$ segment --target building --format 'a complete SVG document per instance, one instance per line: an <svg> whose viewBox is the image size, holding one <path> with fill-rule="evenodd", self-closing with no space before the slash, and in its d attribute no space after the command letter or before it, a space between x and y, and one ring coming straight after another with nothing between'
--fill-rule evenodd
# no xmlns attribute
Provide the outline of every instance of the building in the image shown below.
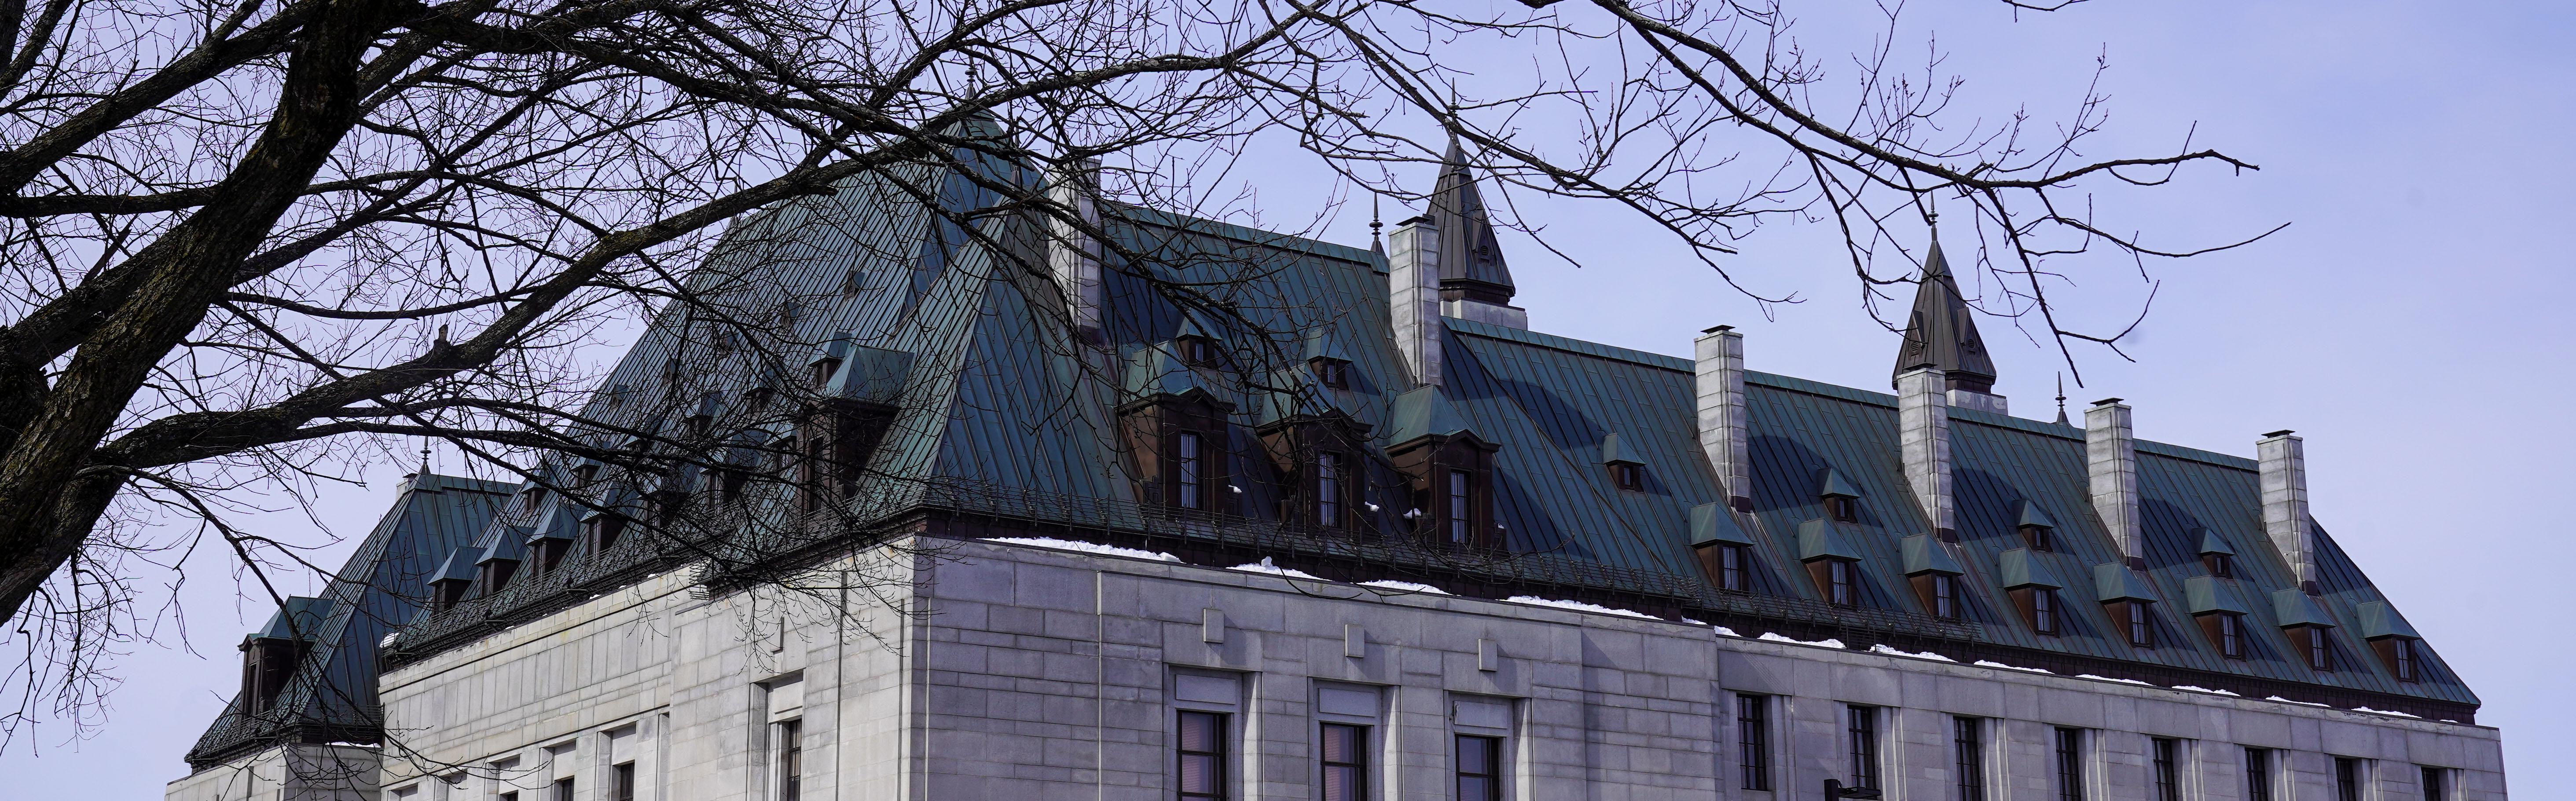
<svg viewBox="0 0 2576 801"><path fill-rule="evenodd" d="M653 474L569 455L547 461L487 520L377 533L408 569L372 585L418 616L380 643L380 674L338 672L379 629L329 634L280 685L381 699L375 730L327 735L380 772L311 793L431 801L742 799L1818 799L1835 783L1906 801L2503 799L2498 732L2475 724L2478 699L2308 513L2300 439L2286 430L2257 438L2252 459L2139 440L2117 398L2050 423L2009 416L1969 313L1934 246L1888 394L1745 370L1742 333L1709 328L1688 361L1530 331L1470 172L1454 157L1428 210L1367 250L1092 200L1083 175L1046 176L961 149L956 163L877 177L743 221L698 285L728 287L751 331L666 314L608 378L591 406L635 455L700 441L714 457ZM334 741L240 722L237 701L169 797L216 798L216 777ZM1106 231L1003 212L942 219L997 203L967 172L1045 189ZM1216 303L1181 303L1137 275L1226 280Z"/></svg>

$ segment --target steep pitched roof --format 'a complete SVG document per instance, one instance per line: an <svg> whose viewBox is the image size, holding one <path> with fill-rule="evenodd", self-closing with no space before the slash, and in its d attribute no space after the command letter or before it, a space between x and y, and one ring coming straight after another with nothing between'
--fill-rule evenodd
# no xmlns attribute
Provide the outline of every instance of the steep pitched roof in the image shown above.
<svg viewBox="0 0 2576 801"><path fill-rule="evenodd" d="M1891 378L1926 365L1944 372L1951 378L1989 385L1996 379L1996 370L1943 254L1936 236L1931 244L1917 283L1918 287Z"/></svg>
<svg viewBox="0 0 2576 801"><path fill-rule="evenodd" d="M1440 277L1444 288L1474 284L1500 292L1506 300L1517 291L1469 164L1461 146L1453 140L1444 158L1443 167L1430 199L1428 215L1439 228Z"/></svg>

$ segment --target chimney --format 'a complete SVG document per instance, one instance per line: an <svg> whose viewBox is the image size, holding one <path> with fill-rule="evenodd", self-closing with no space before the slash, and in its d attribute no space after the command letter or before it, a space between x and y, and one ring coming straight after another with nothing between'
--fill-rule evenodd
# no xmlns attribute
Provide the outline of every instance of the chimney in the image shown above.
<svg viewBox="0 0 2576 801"><path fill-rule="evenodd" d="M2286 563L2293 569L2301 590L2310 595L2319 594L2313 535L2310 525L2302 439L2289 430L2266 433L2257 445L2264 530Z"/></svg>
<svg viewBox="0 0 2576 801"><path fill-rule="evenodd" d="M1048 268L1064 294L1066 309L1076 335L1086 342L1097 344L1105 341L1101 317L1102 299L1101 244L1096 238L1064 220L1050 217L1047 256ZM1097 203L1099 160L1084 159L1057 166L1048 191L1050 200L1067 207L1087 225L1097 231L1101 221Z"/></svg>
<svg viewBox="0 0 2576 801"><path fill-rule="evenodd" d="M1723 325L1708 329L1695 341L1698 434L1700 443L1716 475L1729 507L1744 514L1753 511L1748 452L1749 433L1744 378L1742 335Z"/></svg>
<svg viewBox="0 0 2576 801"><path fill-rule="evenodd" d="M2141 508L2131 409L2118 398L2102 399L2085 411L2087 467L2091 500L2098 515L2128 567L2144 570Z"/></svg>
<svg viewBox="0 0 2576 801"><path fill-rule="evenodd" d="M1948 380L1943 371L1925 366L1898 375L1901 449L1906 478L1917 501L1929 520L1939 541L1956 543L1955 504L1952 492L1951 457L1948 439Z"/></svg>
<svg viewBox="0 0 2576 801"><path fill-rule="evenodd" d="M1393 234L1393 249L1389 257L1391 320L1394 338L1417 387L1442 384L1442 337L1440 275L1440 228L1428 215L1401 221Z"/></svg>

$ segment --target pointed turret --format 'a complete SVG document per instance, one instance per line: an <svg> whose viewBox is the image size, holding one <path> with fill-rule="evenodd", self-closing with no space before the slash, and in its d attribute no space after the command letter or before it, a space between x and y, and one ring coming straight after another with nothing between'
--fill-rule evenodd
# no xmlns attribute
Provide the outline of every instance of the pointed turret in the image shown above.
<svg viewBox="0 0 2576 801"><path fill-rule="evenodd" d="M1437 230L1438 282L1442 313L1446 316L1527 329L1526 311L1511 305L1516 289L1486 208L1461 145L1452 140L1429 203L1429 211L1417 218Z"/></svg>
<svg viewBox="0 0 2576 801"><path fill-rule="evenodd" d="M1943 372L1951 405L2004 413L2004 399L1991 393L1996 371L1968 308L1948 268L1936 232L1928 252L1893 374L1899 376L1912 370L1926 367Z"/></svg>

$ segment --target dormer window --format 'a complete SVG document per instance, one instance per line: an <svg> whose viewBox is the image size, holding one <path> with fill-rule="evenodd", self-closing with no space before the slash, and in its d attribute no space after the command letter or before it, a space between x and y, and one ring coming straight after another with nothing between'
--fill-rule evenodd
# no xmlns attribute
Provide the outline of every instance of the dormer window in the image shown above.
<svg viewBox="0 0 2576 801"><path fill-rule="evenodd" d="M1339 528L1343 526L1343 495L1345 488L1343 457L1341 453L1327 453L1317 454L1315 462L1316 524L1328 528Z"/></svg>
<svg viewBox="0 0 2576 801"><path fill-rule="evenodd" d="M1931 574L1928 579L1930 601L1929 608L1934 616L1945 619L1958 619L1960 615L1957 577L1945 574Z"/></svg>
<svg viewBox="0 0 2576 801"><path fill-rule="evenodd" d="M1177 437L1174 455L1175 477L1179 492L1178 505L1186 509L1203 510L1207 508L1207 478L1205 466L1205 446L1203 436L1196 432L1180 432Z"/></svg>
<svg viewBox="0 0 2576 801"><path fill-rule="evenodd" d="M1475 540L1474 527L1476 520L1474 499L1475 476L1470 470L1447 470L1445 486L1447 542L1454 546L1467 546Z"/></svg>
<svg viewBox="0 0 2576 801"><path fill-rule="evenodd" d="M1834 522L1845 523L1859 523L1859 509L1857 501L1861 494L1857 487L1849 482L1836 471L1828 467L1820 472L1818 494L1821 499L1827 517Z"/></svg>
<svg viewBox="0 0 2576 801"><path fill-rule="evenodd" d="M1218 349L1214 340L1200 336L1184 336L1176 340L1182 361L1193 367L1217 367L1220 359Z"/></svg>
<svg viewBox="0 0 2576 801"><path fill-rule="evenodd" d="M2032 501L2025 499L2016 502L2014 511L2015 527L2027 548L2035 552L2054 552L2054 530L2057 526L2052 517Z"/></svg>
<svg viewBox="0 0 2576 801"><path fill-rule="evenodd" d="M1609 466L1615 484L1624 491L1642 492L1644 488L1643 466L1631 463L1617 463Z"/></svg>
<svg viewBox="0 0 2576 801"><path fill-rule="evenodd" d="M1843 524L1824 519L1814 519L1801 524L1799 531L1799 556L1818 592L1825 600L1836 605L1854 606L1860 603L1857 564L1862 555L1845 536L1842 530Z"/></svg>
<svg viewBox="0 0 2576 801"><path fill-rule="evenodd" d="M599 467L596 463L585 463L574 467L570 471L578 486L586 486L595 481Z"/></svg>
<svg viewBox="0 0 2576 801"><path fill-rule="evenodd" d="M2330 671L2334 669L2334 662L2330 639L2327 635L2327 627L2315 626L2303 626L2304 632L2294 634L2294 638L2300 642L2308 662L2313 669L2321 671Z"/></svg>
<svg viewBox="0 0 2576 801"><path fill-rule="evenodd" d="M690 415L683 419L683 427L691 437L705 437L712 428L712 417L704 414Z"/></svg>
<svg viewBox="0 0 2576 801"><path fill-rule="evenodd" d="M628 522L625 517L611 513L598 513L582 521L582 534L591 554L595 555L607 551L619 541L626 528Z"/></svg>
<svg viewBox="0 0 2576 801"><path fill-rule="evenodd" d="M1350 390L1349 373L1349 363L1338 359L1318 358L1310 363L1317 382L1327 388L1337 390Z"/></svg>
<svg viewBox="0 0 2576 801"><path fill-rule="evenodd" d="M2061 633L2064 626L2064 612L2058 591L2065 585L2051 565L2055 557L2045 557L2030 548L2007 551L1999 555L2000 583L2005 588L2010 599L2034 633L2053 636Z"/></svg>
<svg viewBox="0 0 2576 801"><path fill-rule="evenodd" d="M2247 649L2244 625L2240 614L2229 612L2215 612L2197 615L2207 636L2225 658L2242 660L2247 658Z"/></svg>
<svg viewBox="0 0 2576 801"><path fill-rule="evenodd" d="M2037 633L2045 635L2056 635L2060 633L2061 622L2057 591L2052 588L2039 587L2017 591L2026 594L2032 628Z"/></svg>
<svg viewBox="0 0 2576 801"><path fill-rule="evenodd" d="M1851 523L1858 523L1858 513L1857 502L1855 498L1836 496L1827 496L1824 501L1828 516L1836 522Z"/></svg>
<svg viewBox="0 0 2576 801"><path fill-rule="evenodd" d="M1703 558L1714 564L1708 565L1709 572L1716 577L1719 589L1738 592L1748 591L1747 565L1750 560L1749 550L1743 545L1721 544L1702 549Z"/></svg>
<svg viewBox="0 0 2576 801"><path fill-rule="evenodd" d="M2121 621L2129 642L2133 647L2148 648L2154 647L2154 629L2151 603L2133 600L2117 603L2116 618Z"/></svg>
<svg viewBox="0 0 2576 801"><path fill-rule="evenodd" d="M2209 575L2221 578L2234 578L2233 560L2231 555L2225 554L2212 553L2202 555L2204 565Z"/></svg>
<svg viewBox="0 0 2576 801"><path fill-rule="evenodd" d="M1827 600L1832 604L1848 606L1857 604L1856 575L1853 562L1839 559L1822 560L1826 567L1825 574L1826 578Z"/></svg>
<svg viewBox="0 0 2576 801"><path fill-rule="evenodd" d="M539 509L547 499L548 491L544 486L531 486L521 492L519 508L521 512L533 512Z"/></svg>
<svg viewBox="0 0 2576 801"><path fill-rule="evenodd" d="M1964 615L1958 577L1964 570L1948 544L1931 535L1915 535L1904 538L1900 543L1904 570L1925 610L1934 616L1945 619L1959 619Z"/></svg>
<svg viewBox="0 0 2576 801"><path fill-rule="evenodd" d="M1708 503L1690 509L1691 543L1705 573L1719 589L1734 592L1744 592L1750 590L1751 541L1743 534L1730 509L1719 503Z"/></svg>
<svg viewBox="0 0 2576 801"><path fill-rule="evenodd" d="M2359 619L2360 634L2398 681L2409 683L2422 681L2421 657L2418 633L2385 601L2368 601L2356 605L2355 610Z"/></svg>
<svg viewBox="0 0 2576 801"><path fill-rule="evenodd" d="M744 403L747 410L752 411L758 411L765 410L775 397L775 389L766 385L749 390L744 397Z"/></svg>
<svg viewBox="0 0 2576 801"><path fill-rule="evenodd" d="M2031 550L2037 552L2054 552L2052 528L2037 526L2022 526L2018 528L2026 546Z"/></svg>
<svg viewBox="0 0 2576 801"><path fill-rule="evenodd" d="M2420 659L2417 642L2414 638L2390 637L2373 642L2374 648L2379 652L2384 662L2400 682L2421 682Z"/></svg>
<svg viewBox="0 0 2576 801"><path fill-rule="evenodd" d="M826 389L841 363L841 359L833 358L823 358L812 362L809 368L809 387L816 390Z"/></svg>
<svg viewBox="0 0 2576 801"><path fill-rule="evenodd" d="M559 535L545 535L531 541L537 566L541 573L552 573L559 568L567 555L571 544L569 540Z"/></svg>

